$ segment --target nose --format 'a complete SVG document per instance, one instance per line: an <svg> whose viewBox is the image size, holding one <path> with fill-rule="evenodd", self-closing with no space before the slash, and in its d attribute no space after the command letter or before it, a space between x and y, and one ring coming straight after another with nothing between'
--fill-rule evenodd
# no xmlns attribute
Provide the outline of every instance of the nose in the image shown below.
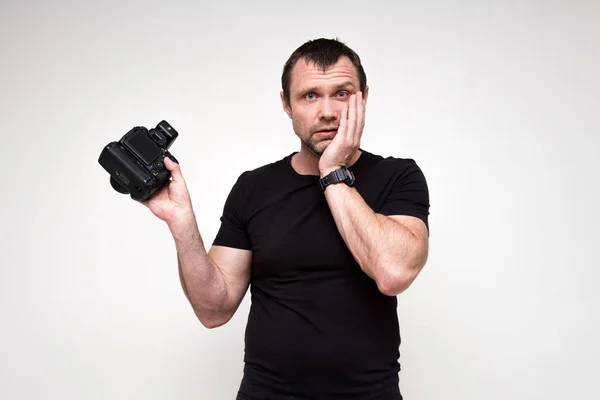
<svg viewBox="0 0 600 400"><path fill-rule="evenodd" d="M337 110L333 103L331 99L324 97L320 103L319 119L324 120L333 120L337 119Z"/></svg>

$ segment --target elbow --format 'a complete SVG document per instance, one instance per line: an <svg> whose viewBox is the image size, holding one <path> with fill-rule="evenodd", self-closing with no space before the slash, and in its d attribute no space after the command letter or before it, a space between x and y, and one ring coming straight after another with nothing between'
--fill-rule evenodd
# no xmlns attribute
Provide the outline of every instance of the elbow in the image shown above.
<svg viewBox="0 0 600 400"><path fill-rule="evenodd" d="M208 318L204 317L205 318L198 317L199 320L204 327L208 329L212 329L220 327L226 324L231 318L231 317L212 318Z"/></svg>
<svg viewBox="0 0 600 400"><path fill-rule="evenodd" d="M376 281L378 289L384 295L393 297L398 295L408 289L415 279L421 268L408 268L405 266L397 266L382 274Z"/></svg>
<svg viewBox="0 0 600 400"><path fill-rule="evenodd" d="M409 288L417 277L427 261L427 251L422 251L419 256L407 257L400 261L396 261L392 262L388 259L387 261L381 260L377 269L378 273L375 278L378 289L382 294L389 296L397 296Z"/></svg>
<svg viewBox="0 0 600 400"><path fill-rule="evenodd" d="M201 324L206 328L208 329L212 329L217 328L224 325L226 323L214 320L200 320Z"/></svg>
<svg viewBox="0 0 600 400"><path fill-rule="evenodd" d="M233 314L224 312L214 313L207 314L207 313L202 314L194 310L197 317L200 322L204 327L208 329L212 329L220 327L224 325L231 320Z"/></svg>
<svg viewBox="0 0 600 400"><path fill-rule="evenodd" d="M408 288L410 284L403 280L384 280L386 281L376 283L380 292L385 295L391 297L396 296L400 294Z"/></svg>

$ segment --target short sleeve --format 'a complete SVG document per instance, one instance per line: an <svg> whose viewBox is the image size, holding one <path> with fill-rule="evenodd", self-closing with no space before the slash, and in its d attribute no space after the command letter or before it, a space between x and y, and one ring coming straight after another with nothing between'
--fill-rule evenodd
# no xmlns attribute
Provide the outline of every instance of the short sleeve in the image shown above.
<svg viewBox="0 0 600 400"><path fill-rule="evenodd" d="M429 194L428 187L425 176L414 160L405 160L409 162L405 168L401 168L396 175L389 194L379 212L384 215L406 215L421 218L429 230L428 218L430 205L429 202Z"/></svg>
<svg viewBox="0 0 600 400"><path fill-rule="evenodd" d="M244 182L245 173L242 173L233 186L226 200L220 220L221 224L220 228L213 242L213 245L225 246L247 250L251 249L250 241L247 233L244 212L245 197Z"/></svg>

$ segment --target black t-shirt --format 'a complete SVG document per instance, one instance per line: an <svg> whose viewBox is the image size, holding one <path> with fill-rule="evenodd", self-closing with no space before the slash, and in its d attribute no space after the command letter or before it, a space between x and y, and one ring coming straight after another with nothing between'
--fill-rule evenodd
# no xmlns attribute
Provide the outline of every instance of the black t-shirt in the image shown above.
<svg viewBox="0 0 600 400"><path fill-rule="evenodd" d="M340 235L324 195L318 185L319 176L298 174L291 165L292 153L279 161L241 174L226 200L220 228L212 244L252 250L252 262L250 283L251 305L245 336L244 376L239 393L260 399L277 398L370 399L398 386L400 340L396 297L381 294L373 280L361 270ZM355 187L365 201L375 212L387 215L401 214L418 217L428 225L429 197L426 179L417 164L412 159L385 158L362 150L362 154L350 169L356 176Z"/></svg>

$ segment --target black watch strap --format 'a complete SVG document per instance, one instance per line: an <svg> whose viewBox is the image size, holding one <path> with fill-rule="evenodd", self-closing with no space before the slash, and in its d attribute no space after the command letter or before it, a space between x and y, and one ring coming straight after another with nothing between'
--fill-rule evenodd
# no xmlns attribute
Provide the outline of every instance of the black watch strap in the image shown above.
<svg viewBox="0 0 600 400"><path fill-rule="evenodd" d="M343 166L338 169L333 171L324 177L319 180L319 185L322 190L325 190L326 187L330 185L342 182L346 184L351 187L355 184L355 177L353 173L346 167Z"/></svg>

